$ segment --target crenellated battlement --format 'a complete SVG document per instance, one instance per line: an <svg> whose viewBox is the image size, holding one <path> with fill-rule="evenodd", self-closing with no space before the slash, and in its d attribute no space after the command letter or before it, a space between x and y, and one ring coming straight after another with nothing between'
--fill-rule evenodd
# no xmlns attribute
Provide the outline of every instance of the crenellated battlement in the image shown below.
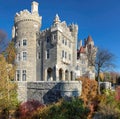
<svg viewBox="0 0 120 119"><path fill-rule="evenodd" d="M38 15L40 14L35 14L30 12L27 10L22 10L24 11L20 11L19 13L16 13L15 17L15 22L14 20L15 23L23 21L34 21L40 23L42 18L42 17Z"/></svg>

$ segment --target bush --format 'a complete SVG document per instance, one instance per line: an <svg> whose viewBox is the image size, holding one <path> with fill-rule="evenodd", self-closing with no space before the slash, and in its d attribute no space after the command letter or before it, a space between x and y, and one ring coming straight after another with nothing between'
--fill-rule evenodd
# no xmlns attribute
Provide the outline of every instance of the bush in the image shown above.
<svg viewBox="0 0 120 119"><path fill-rule="evenodd" d="M47 105L44 109L37 111L32 118L33 119L38 119L36 118L41 119L86 119L88 115L89 111L88 108L85 107L83 101L80 99L76 98L72 98L72 99L68 101L69 100L63 100L55 104L48 106Z"/></svg>
<svg viewBox="0 0 120 119"><path fill-rule="evenodd" d="M105 89L104 94L97 96L96 101L98 100L99 104L98 102L98 107L96 112L94 116L94 119L120 119L120 101L116 101L115 96L115 92L108 90L106 90Z"/></svg>
<svg viewBox="0 0 120 119"><path fill-rule="evenodd" d="M44 106L45 105L36 100L30 100L26 102L25 102L20 105L16 111L15 116L17 118L24 119L28 119L32 116L33 112L37 110L39 108L43 108Z"/></svg>
<svg viewBox="0 0 120 119"><path fill-rule="evenodd" d="M120 112L117 108L116 106L109 104L105 105L100 105L99 110L96 114L95 113L94 119L120 119Z"/></svg>

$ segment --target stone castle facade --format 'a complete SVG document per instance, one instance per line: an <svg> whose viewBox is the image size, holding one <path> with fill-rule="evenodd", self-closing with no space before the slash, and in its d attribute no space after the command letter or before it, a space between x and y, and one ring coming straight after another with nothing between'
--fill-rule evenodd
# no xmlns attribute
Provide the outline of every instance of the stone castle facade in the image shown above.
<svg viewBox="0 0 120 119"><path fill-rule="evenodd" d="M79 46L77 52L77 71L76 73L77 77L84 76L82 77L87 77L91 79L95 79L95 67L93 66L91 66L91 61L94 61L96 56L97 49L98 48L94 46L94 42L91 37L92 36L88 36L88 38L84 40L84 45L82 45L82 41L79 42ZM89 60L90 56L92 59Z"/></svg>
<svg viewBox="0 0 120 119"><path fill-rule="evenodd" d="M39 15L38 10L38 3L36 2L32 2L31 9L31 13L27 10L20 11L20 13L16 13L14 24L12 32L12 39L14 40L17 51L17 55L16 62L17 65L16 78L17 81L29 81L27 82L36 81L60 81L75 80L75 78L81 76L86 75L93 78L94 80L95 74L94 69L93 67L91 71L88 63L87 58L85 55L86 52L88 47L94 48L94 43L90 35L86 41L85 46L82 46L82 43L80 43L78 52L76 48L77 47L78 33L78 27L76 24L72 24L68 26L67 25L65 21L61 22L59 17L57 14L55 17L53 23L51 27L42 31L40 31L40 30L42 23L42 17Z"/></svg>
<svg viewBox="0 0 120 119"><path fill-rule="evenodd" d="M15 45L17 52L16 63L17 67L16 74L16 78L15 78L18 83L18 97L20 101L24 101L32 99L39 100L45 103L53 102L58 100L59 98L67 96L77 96L81 95L82 85L81 81L75 81L76 78L82 76L86 76L94 80L95 74L94 67L89 66L89 63L86 54L89 50L95 49L93 39L89 36L85 42L83 47L81 41L77 51L78 31L78 27L75 23L68 26L64 20L62 23L58 15L55 16L53 23L50 28L46 29L42 31L40 30L42 23L42 18L38 12L38 3L34 1L31 6L31 13L27 10L23 10L16 14L14 21L14 25L12 31L12 38L15 43Z"/></svg>

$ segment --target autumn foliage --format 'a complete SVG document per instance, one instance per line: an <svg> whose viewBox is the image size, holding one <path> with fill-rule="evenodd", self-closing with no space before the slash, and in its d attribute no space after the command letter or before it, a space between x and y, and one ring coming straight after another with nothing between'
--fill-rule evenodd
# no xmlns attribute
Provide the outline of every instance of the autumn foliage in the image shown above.
<svg viewBox="0 0 120 119"><path fill-rule="evenodd" d="M116 97L115 95L116 99L116 100L120 101L120 87L119 85L116 89Z"/></svg>
<svg viewBox="0 0 120 119"><path fill-rule="evenodd" d="M94 101L92 100L96 97L97 93L97 89L98 85L97 87L97 81L88 79L89 78L83 77L79 77L81 78L77 79L82 81L82 93L81 97L84 101L85 105L92 101Z"/></svg>
<svg viewBox="0 0 120 119"><path fill-rule="evenodd" d="M63 100L45 107L41 110L40 109L36 111L38 113L34 113L34 114L31 119L86 119L89 113L89 109L84 106L84 102L81 99L77 98L72 98L68 100Z"/></svg>
<svg viewBox="0 0 120 119"><path fill-rule="evenodd" d="M14 64L16 55L16 50L14 46L14 42L10 42L6 50L6 59L8 63L13 64Z"/></svg>
<svg viewBox="0 0 120 119"><path fill-rule="evenodd" d="M14 74L15 70L13 65L9 64L6 61L5 57L1 54L0 55L0 95L1 93L0 98L0 109L10 108L14 108L17 104L17 97L16 99L17 95L17 90L16 92L17 85L13 82L10 80L14 78Z"/></svg>
<svg viewBox="0 0 120 119"><path fill-rule="evenodd" d="M25 119L29 119L32 115L34 112L35 111L39 108L40 109L44 107L44 104L43 104L36 100L29 100L29 101L22 103L18 108L15 115L16 115L16 118Z"/></svg>

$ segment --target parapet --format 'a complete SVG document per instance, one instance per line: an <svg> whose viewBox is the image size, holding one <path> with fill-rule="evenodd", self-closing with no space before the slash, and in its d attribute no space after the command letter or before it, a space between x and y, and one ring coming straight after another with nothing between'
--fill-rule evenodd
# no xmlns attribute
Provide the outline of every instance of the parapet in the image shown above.
<svg viewBox="0 0 120 119"><path fill-rule="evenodd" d="M15 17L15 21L14 22L16 23L22 21L35 21L39 23L41 22L42 17L39 15L38 10L38 3L34 1L33 3L32 1L31 8L31 12L29 12L29 11L25 9L26 10L21 11L18 13L16 13Z"/></svg>
<svg viewBox="0 0 120 119"><path fill-rule="evenodd" d="M33 14L31 13L27 10L22 10L24 11L20 11L20 13L16 13L15 19L15 23L22 21L35 21L39 23L40 23L41 19L43 18L37 14Z"/></svg>
<svg viewBox="0 0 120 119"><path fill-rule="evenodd" d="M78 25L76 24L72 24L74 23L71 24L68 26L71 32L76 31L74 32L78 32Z"/></svg>

